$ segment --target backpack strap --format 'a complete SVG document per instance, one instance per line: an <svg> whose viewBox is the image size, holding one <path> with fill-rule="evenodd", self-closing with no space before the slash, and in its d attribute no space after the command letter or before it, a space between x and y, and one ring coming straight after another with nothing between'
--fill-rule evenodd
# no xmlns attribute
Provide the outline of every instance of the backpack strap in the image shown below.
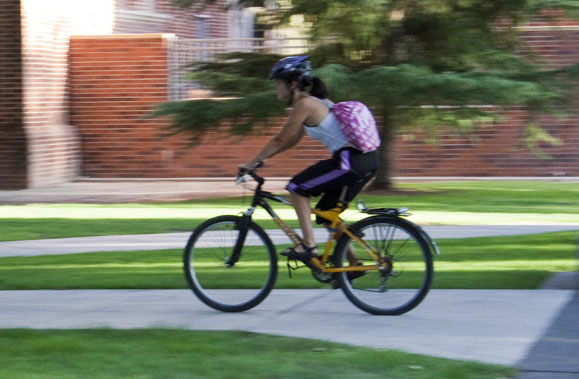
<svg viewBox="0 0 579 379"><path fill-rule="evenodd" d="M321 99L317 97L313 96L312 97L328 107L331 111L333 108L334 104L331 100L327 99Z"/></svg>

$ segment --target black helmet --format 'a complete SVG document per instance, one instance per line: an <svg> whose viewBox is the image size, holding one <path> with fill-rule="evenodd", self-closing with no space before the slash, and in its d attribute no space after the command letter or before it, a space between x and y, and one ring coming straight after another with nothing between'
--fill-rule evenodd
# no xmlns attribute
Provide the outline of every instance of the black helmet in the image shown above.
<svg viewBox="0 0 579 379"><path fill-rule="evenodd" d="M270 74L268 79L288 79L294 77L297 79L302 76L309 77L311 72L311 63L308 56L291 56L282 59L275 64Z"/></svg>

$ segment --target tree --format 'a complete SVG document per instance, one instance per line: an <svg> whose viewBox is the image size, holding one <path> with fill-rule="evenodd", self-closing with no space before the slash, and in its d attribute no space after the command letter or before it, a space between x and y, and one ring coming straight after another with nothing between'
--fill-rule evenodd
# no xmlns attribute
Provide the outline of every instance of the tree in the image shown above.
<svg viewBox="0 0 579 379"><path fill-rule="evenodd" d="M565 10L570 18L579 16L579 3L573 0L337 0L279 0L277 9L266 16L272 27L286 22L294 15L302 15L306 24L310 25L312 50L309 54L315 67L321 67L313 72L325 81L335 101L355 99L367 103L381 121L382 145L380 152L380 164L375 187L387 189L391 186L392 160L390 154L395 133L402 126L435 130L440 125L470 130L480 121L486 121L495 116L480 105L490 104L501 106L526 105L530 111L528 123L537 136L548 139L536 120L538 114L559 112L572 97L573 87L565 84L568 77L578 77L579 64L561 70L549 71L544 69L540 58L520 43L515 27L539 15L543 17L560 16L559 10ZM177 132L188 132L194 140L209 126L225 118L233 118L236 132L248 132L255 120L281 114L285 108L274 99L272 86L265 81L268 70L279 57L259 54L227 54L218 57L214 62L195 64L192 79L199 81L219 95L239 97L228 101L203 101L168 103L158 109L156 114L173 115L173 129ZM178 0L181 6L214 2L210 0ZM248 5L263 5L265 1L239 0ZM544 12L555 7L558 11Z"/></svg>

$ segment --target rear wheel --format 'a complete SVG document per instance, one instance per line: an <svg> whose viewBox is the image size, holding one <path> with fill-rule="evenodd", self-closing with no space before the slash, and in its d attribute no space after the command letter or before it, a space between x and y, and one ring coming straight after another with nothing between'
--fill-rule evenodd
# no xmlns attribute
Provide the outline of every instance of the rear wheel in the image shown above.
<svg viewBox="0 0 579 379"><path fill-rule="evenodd" d="M277 256L272 242L263 229L249 220L245 221L242 217L232 216L221 216L206 221L193 232L184 251L184 269L188 284L199 299L212 308L226 312L240 312L253 308L265 299L274 285L277 273Z"/></svg>
<svg viewBox="0 0 579 379"><path fill-rule="evenodd" d="M379 270L367 271L364 275L352 280L352 272L349 280L347 272L336 273L337 280L339 285L349 300L359 308L371 314L384 315L397 315L405 313L413 309L424 299L430 288L433 276L433 266L432 255L427 241L422 237L420 232L409 222L400 218L376 216L364 219L350 226L350 231L364 240L379 256L383 263L379 265ZM347 254L348 248L352 250L364 265L377 265L363 248L344 234L335 249L336 267L345 267L349 265Z"/></svg>

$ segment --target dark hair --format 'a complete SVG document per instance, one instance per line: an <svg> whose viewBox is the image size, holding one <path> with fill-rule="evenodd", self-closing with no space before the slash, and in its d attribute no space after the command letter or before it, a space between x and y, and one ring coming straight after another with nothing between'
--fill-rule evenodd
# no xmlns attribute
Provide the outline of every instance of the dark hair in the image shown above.
<svg viewBox="0 0 579 379"><path fill-rule="evenodd" d="M289 84L293 82L297 82L297 87L300 91L305 92L307 87L312 86L309 92L310 95L316 97L320 99L327 99L329 96L329 92L322 80L316 77L311 77L303 75L295 76L286 78L281 80L285 82L288 89L290 89ZM288 106L292 106L294 93L293 89L291 89L291 94L288 100Z"/></svg>
<svg viewBox="0 0 579 379"><path fill-rule="evenodd" d="M310 95L316 97L320 99L327 99L329 96L329 92L326 86L321 79L315 77L311 77L303 75L291 77L285 80L286 82L290 83L293 81L297 81L297 86L300 91L306 91L307 87L312 87L309 91Z"/></svg>
<svg viewBox="0 0 579 379"><path fill-rule="evenodd" d="M312 84L312 88L310 90L310 95L311 95L320 99L327 99L329 96L329 92L326 86L321 79L320 79L316 77L310 77L306 79ZM299 87L299 82L298 85Z"/></svg>

